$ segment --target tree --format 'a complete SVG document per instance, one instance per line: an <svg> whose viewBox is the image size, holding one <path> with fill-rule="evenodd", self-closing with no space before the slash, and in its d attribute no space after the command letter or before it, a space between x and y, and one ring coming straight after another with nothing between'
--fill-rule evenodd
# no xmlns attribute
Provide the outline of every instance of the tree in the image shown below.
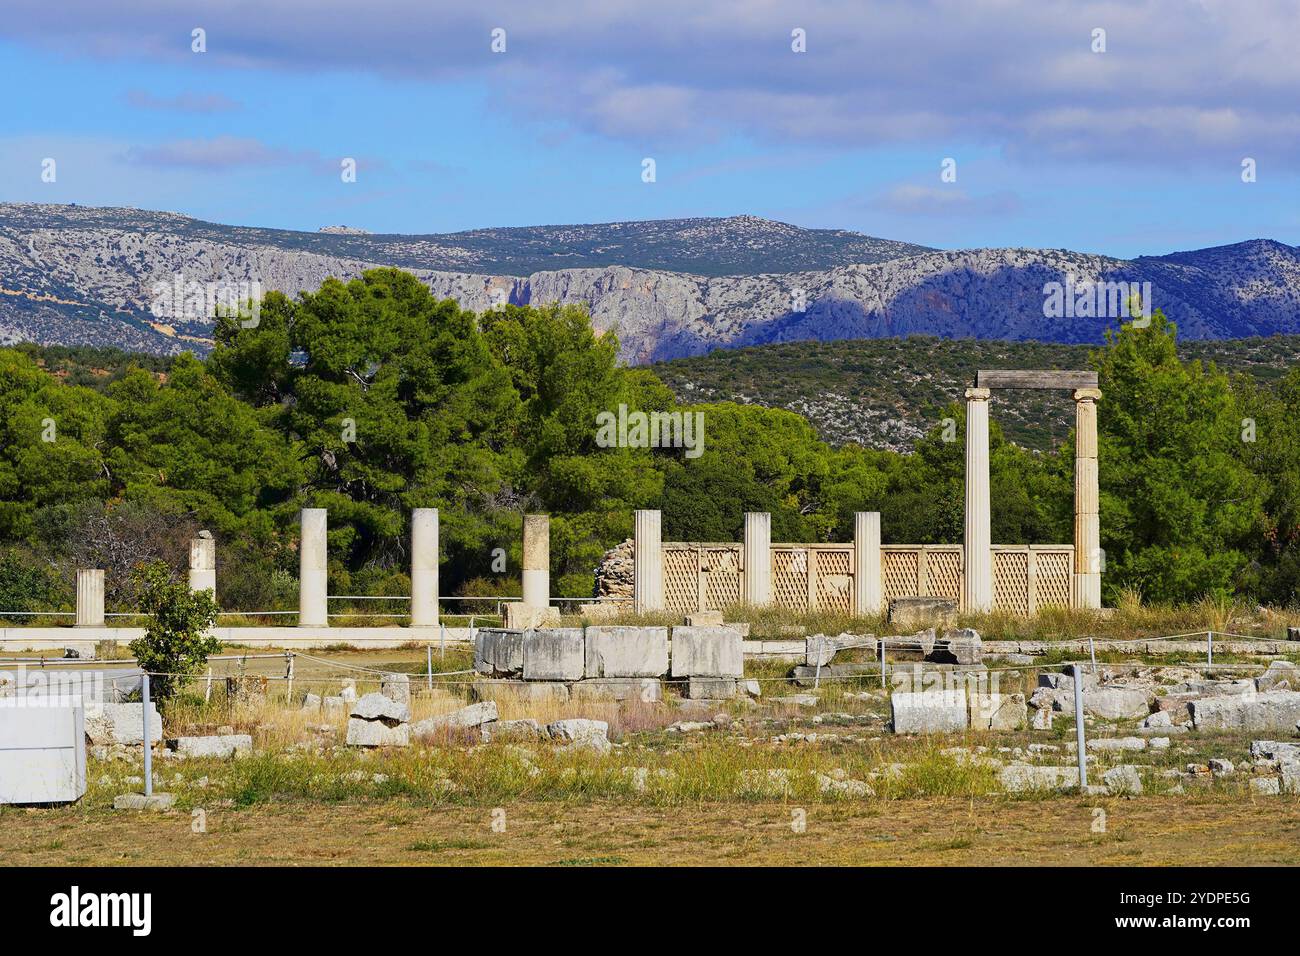
<svg viewBox="0 0 1300 956"><path fill-rule="evenodd" d="M1104 589L1112 596L1119 587L1134 587L1153 600L1188 601L1203 595L1226 596L1234 590L1263 524L1265 485L1244 461L1242 408L1225 374L1198 361L1183 363L1176 354L1176 327L1157 309L1148 328L1128 323L1108 336L1108 346L1093 356L1103 397L1099 405L1099 457L1102 547L1105 553Z"/></svg>
<svg viewBox="0 0 1300 956"><path fill-rule="evenodd" d="M152 696L162 702L174 696L187 678L198 673L206 663L208 656L220 649L220 642L208 633L215 622L218 609L211 591L192 592L187 583L175 581L166 563L153 562L137 568L137 585L140 597L140 612L151 615L144 636L130 643L129 647L142 669L150 674Z"/></svg>

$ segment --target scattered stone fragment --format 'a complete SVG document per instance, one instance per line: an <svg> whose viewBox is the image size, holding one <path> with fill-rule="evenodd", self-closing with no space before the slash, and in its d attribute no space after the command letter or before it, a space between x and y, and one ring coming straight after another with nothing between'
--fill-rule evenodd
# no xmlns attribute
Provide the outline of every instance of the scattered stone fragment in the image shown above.
<svg viewBox="0 0 1300 956"><path fill-rule="evenodd" d="M1281 792L1281 783L1279 777L1252 777L1249 783L1250 790L1254 793L1262 795L1279 795Z"/></svg>
<svg viewBox="0 0 1300 956"><path fill-rule="evenodd" d="M168 742L169 749L185 757L201 758L203 757L228 758L252 753L252 735L237 735L200 736L180 737Z"/></svg>
<svg viewBox="0 0 1300 956"><path fill-rule="evenodd" d="M1255 679L1255 686L1258 691L1263 692L1278 690L1287 690L1300 691L1300 670L1294 663L1284 660L1275 660L1269 663L1266 672Z"/></svg>
<svg viewBox="0 0 1300 956"><path fill-rule="evenodd" d="M348 722L346 743L350 746L365 747L404 747L410 744L409 705L399 703L380 693L369 693L360 698L353 704Z"/></svg>
<svg viewBox="0 0 1300 956"><path fill-rule="evenodd" d="M1025 764L1011 764L1004 767L999 773L999 780L1004 790L1010 793L1044 790L1066 789L1076 785L1078 781L1078 767L1044 766Z"/></svg>
<svg viewBox="0 0 1300 956"><path fill-rule="evenodd" d="M909 733L945 733L965 730L968 726L969 714L964 690L952 691L896 692L891 695L891 708L893 729L896 734Z"/></svg>
<svg viewBox="0 0 1300 956"><path fill-rule="evenodd" d="M1087 741L1087 749L1102 751L1134 751L1145 750L1149 742L1144 738L1131 736L1120 738L1095 738Z"/></svg>
<svg viewBox="0 0 1300 956"><path fill-rule="evenodd" d="M866 782L849 778L840 770L829 775L818 773L814 775L819 792L825 794L834 794L855 797L870 797L875 795L874 790Z"/></svg>
<svg viewBox="0 0 1300 956"><path fill-rule="evenodd" d="M113 806L115 810L128 810L161 812L173 808L175 801L175 795L170 793L156 792L147 797L143 794L132 793L115 796Z"/></svg>
<svg viewBox="0 0 1300 956"><path fill-rule="evenodd" d="M1213 758L1208 761L1208 766L1211 773L1215 776L1225 776L1232 775L1235 771L1235 766L1231 760L1220 758Z"/></svg>
<svg viewBox="0 0 1300 956"><path fill-rule="evenodd" d="M411 698L411 683L409 675L401 673L389 673L382 678L380 693L399 704L409 705Z"/></svg>
<svg viewBox="0 0 1300 956"><path fill-rule="evenodd" d="M498 720L498 708L495 700L477 702L446 714L437 715L418 722L411 727L411 732L416 736L426 736L453 729L477 728L494 721Z"/></svg>
<svg viewBox="0 0 1300 956"><path fill-rule="evenodd" d="M552 739L567 743L573 749L591 750L601 754L608 753L611 747L608 737L608 724L602 721L578 718L557 720L547 725L547 732Z"/></svg>
<svg viewBox="0 0 1300 956"><path fill-rule="evenodd" d="M1137 768L1132 765L1120 765L1106 771L1103 775L1103 780L1107 791L1113 795L1137 795L1143 793L1143 786L1140 774Z"/></svg>

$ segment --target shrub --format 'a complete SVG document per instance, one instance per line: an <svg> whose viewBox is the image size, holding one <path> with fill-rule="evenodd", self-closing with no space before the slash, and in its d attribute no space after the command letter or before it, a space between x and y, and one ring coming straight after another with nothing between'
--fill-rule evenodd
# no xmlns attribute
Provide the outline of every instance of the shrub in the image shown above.
<svg viewBox="0 0 1300 956"><path fill-rule="evenodd" d="M161 561L137 566L135 577L140 597L140 612L151 615L144 637L130 643L130 648L142 668L151 675L151 689L156 700L163 701L175 695L186 678L195 674L205 665L208 656L220 649L220 642L208 634L216 619L217 607L211 591L192 592L187 583L175 581L167 565Z"/></svg>

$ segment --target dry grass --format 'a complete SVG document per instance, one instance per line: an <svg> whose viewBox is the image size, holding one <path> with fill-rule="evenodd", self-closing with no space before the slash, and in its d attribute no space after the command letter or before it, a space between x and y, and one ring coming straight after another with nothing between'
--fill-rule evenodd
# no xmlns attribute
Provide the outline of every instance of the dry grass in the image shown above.
<svg viewBox="0 0 1300 956"><path fill-rule="evenodd" d="M77 807L4 813L7 862L28 865L554 865L605 866L628 865L978 865L1295 865L1300 863L1300 805L1269 800L1234 800L1212 794L1196 797L1132 800L1063 798L1049 803L942 797L887 804L847 803L805 807L772 800L745 805L694 803L669 809L607 801L582 805L514 800L499 806L429 806L407 801L298 805L261 804L242 809L210 807L206 814L206 833L193 833L191 813L130 814ZM1098 806L1106 811L1106 832L1093 832Z"/></svg>

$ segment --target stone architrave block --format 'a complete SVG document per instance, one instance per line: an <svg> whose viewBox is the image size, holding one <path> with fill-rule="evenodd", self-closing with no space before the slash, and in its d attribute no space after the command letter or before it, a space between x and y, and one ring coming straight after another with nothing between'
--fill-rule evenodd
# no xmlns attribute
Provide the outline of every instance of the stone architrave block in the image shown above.
<svg viewBox="0 0 1300 956"><path fill-rule="evenodd" d="M586 663L586 644L582 628L556 628L530 631L525 634L523 645L523 677L525 681L579 681L584 675Z"/></svg>
<svg viewBox="0 0 1300 956"><path fill-rule="evenodd" d="M475 639L475 654L474 666L477 672L490 676L507 677L521 675L523 670L523 650L525 631L487 628L478 629Z"/></svg>
<svg viewBox="0 0 1300 956"><path fill-rule="evenodd" d="M713 626L699 627L680 626L674 628L672 634L671 673L673 677L722 677L743 678L743 652L741 635L736 631L726 627Z"/></svg>
<svg viewBox="0 0 1300 956"><path fill-rule="evenodd" d="M629 678L640 677L659 678L666 674L669 668L668 628L659 627L587 626L585 636L585 678Z"/></svg>

